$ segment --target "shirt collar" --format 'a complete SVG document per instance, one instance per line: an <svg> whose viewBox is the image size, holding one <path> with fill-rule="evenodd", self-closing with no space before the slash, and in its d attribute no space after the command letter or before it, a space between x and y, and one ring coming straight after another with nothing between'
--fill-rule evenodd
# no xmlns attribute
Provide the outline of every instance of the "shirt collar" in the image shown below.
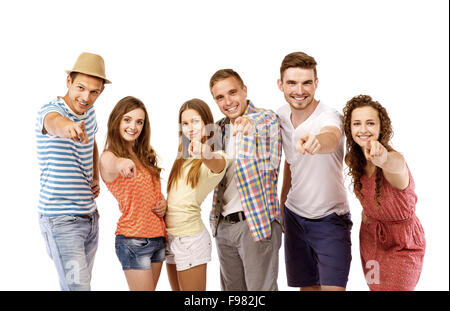
<svg viewBox="0 0 450 311"><path fill-rule="evenodd" d="M245 115L254 113L256 109L253 104L250 100L247 100L247 107L243 115Z"/></svg>
<svg viewBox="0 0 450 311"><path fill-rule="evenodd" d="M242 115L243 116L256 112L256 109L253 104L250 100L247 100L247 105L246 109ZM221 124L230 124L230 119L228 117L224 117L226 118L223 118Z"/></svg>

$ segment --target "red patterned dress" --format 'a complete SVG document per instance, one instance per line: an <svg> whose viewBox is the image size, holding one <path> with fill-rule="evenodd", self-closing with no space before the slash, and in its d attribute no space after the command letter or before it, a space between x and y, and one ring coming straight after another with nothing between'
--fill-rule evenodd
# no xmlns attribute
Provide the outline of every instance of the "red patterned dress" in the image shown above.
<svg viewBox="0 0 450 311"><path fill-rule="evenodd" d="M363 268L367 283L371 290L391 291L414 290L421 273L425 249L425 240L424 231L420 222L415 213L415 208L417 197L414 191L415 185L411 173L409 172L410 178L408 188L401 190L392 187L386 179L382 176L381 194L379 200L381 206L377 206L375 198L375 172L370 178L365 175L361 177L363 199L359 200L363 207L363 214L360 232L360 251Z"/></svg>

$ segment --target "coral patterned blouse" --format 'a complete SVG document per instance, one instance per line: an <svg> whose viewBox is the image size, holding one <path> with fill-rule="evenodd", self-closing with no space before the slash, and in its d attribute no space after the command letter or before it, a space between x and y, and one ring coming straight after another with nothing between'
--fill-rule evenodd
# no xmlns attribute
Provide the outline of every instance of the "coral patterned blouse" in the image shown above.
<svg viewBox="0 0 450 311"><path fill-rule="evenodd" d="M148 169L143 166L139 161L135 161L137 170L135 178L126 178L120 175L111 183L104 182L109 190L117 200L119 204L119 209L122 214L117 224L116 235L122 235L128 237L139 237L143 238L166 237L166 230L164 220L152 212L152 208L160 201L162 197L160 179L152 176Z"/></svg>

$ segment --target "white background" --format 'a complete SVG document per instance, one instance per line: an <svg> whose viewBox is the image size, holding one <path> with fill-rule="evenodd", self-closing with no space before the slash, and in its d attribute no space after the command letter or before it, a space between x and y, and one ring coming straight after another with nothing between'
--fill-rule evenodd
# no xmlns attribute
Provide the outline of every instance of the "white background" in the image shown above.
<svg viewBox="0 0 450 311"><path fill-rule="evenodd" d="M0 290L59 290L58 279L53 263L46 254L45 245L39 230L36 207L39 194L39 173L35 150L34 127L37 111L41 105L66 92L64 69L70 69L80 53L86 51L100 54L105 58L107 77L114 83L108 86L95 104L99 127L97 139L101 152L105 139L107 118L114 105L124 96L131 95L142 99L149 111L152 133L152 144L160 156L164 188L177 148L177 112L182 103L194 97L203 99L211 106L216 120L222 116L209 94L208 79L219 68L232 68L239 72L247 85L249 98L259 107L275 110L286 102L276 85L282 58L292 51L303 51L315 57L318 63L319 88L317 98L341 111L348 99L359 94L368 94L385 106L390 114L394 129L393 146L405 156L415 180L418 198L417 214L426 232L427 248L422 275L416 290L448 290L449 244L448 193L449 134L448 43L448 0L313 1L154 1L78 1L9 1L0 3L0 82L2 115L1 122L1 188L0 240L2 247L0 259ZM103 183L98 203L100 215L100 240L93 271L92 290L128 290L124 276L114 250L114 233L119 213L117 204ZM348 192L354 224L352 235L353 257L347 290L367 290L359 257L359 230L361 206L352 193ZM212 260L208 267L207 290L220 290L218 260L214 246ZM298 290L286 286L284 251L282 247L280 253L279 290ZM156 290L171 290L164 268ZM207 224L212 198L211 194L203 204L203 220Z"/></svg>

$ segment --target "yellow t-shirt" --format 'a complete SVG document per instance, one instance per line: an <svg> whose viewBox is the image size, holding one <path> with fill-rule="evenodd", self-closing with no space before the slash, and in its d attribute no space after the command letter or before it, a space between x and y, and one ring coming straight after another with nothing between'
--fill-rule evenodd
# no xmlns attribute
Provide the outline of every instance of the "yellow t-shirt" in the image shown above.
<svg viewBox="0 0 450 311"><path fill-rule="evenodd" d="M225 159L226 165L224 169L218 174L214 173L204 164L201 165L198 183L194 189L186 182L188 173L192 164L193 159L187 159L183 166L180 178L168 193L167 205L168 205L165 217L167 232L174 236L188 236L193 235L203 230L204 226L201 217L201 204L207 196L216 186L222 179L226 171L229 161L226 157L224 152L218 151Z"/></svg>

